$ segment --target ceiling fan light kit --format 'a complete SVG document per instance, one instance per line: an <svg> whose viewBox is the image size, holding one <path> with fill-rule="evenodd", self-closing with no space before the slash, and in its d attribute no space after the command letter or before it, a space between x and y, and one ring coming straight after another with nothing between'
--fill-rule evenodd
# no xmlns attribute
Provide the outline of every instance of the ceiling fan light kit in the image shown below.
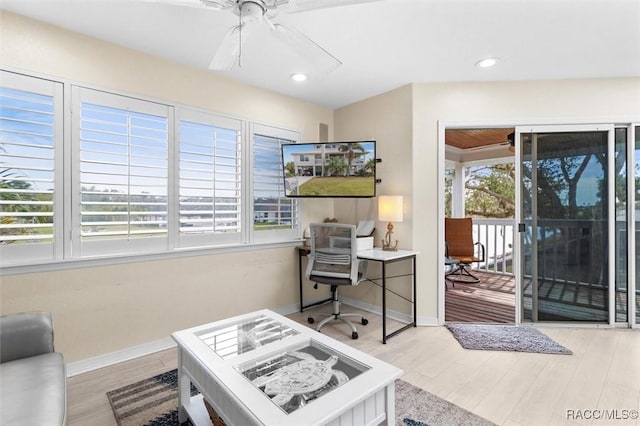
<svg viewBox="0 0 640 426"><path fill-rule="evenodd" d="M248 0L244 1L238 2L240 10L240 20L242 24L250 22L260 22L265 14L267 9L263 2L259 1Z"/></svg>

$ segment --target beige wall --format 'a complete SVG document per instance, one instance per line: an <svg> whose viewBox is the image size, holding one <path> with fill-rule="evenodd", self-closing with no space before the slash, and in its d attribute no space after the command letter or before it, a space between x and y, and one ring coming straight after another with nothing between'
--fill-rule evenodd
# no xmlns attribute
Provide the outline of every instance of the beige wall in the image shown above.
<svg viewBox="0 0 640 426"><path fill-rule="evenodd" d="M376 140L376 156L383 161L376 166L377 177L381 180L376 189L377 195L402 195L404 203L404 215L402 223L394 223L393 240L399 240L399 248L412 248L413 211L411 202L412 190L412 87L408 85L340 109L335 112L335 136L337 140L356 140L371 139ZM387 223L378 221L376 199L339 200L335 202L336 216L339 220L354 224L359 220L376 220L375 245L379 247L386 232ZM369 283L365 283L355 288L340 289L341 293L349 297L354 297L366 304L381 306L381 293L379 288ZM410 315L410 305L390 293L388 299L388 309ZM399 292L405 296L410 296L408 278L403 280L389 280L388 284L393 291ZM370 277L381 277L380 264L370 262ZM397 266L393 264L388 275L396 275Z"/></svg>
<svg viewBox="0 0 640 426"><path fill-rule="evenodd" d="M298 302L297 255L294 248L290 247L107 266L76 268L65 270L2 276L0 284L0 312L4 314L29 310L44 310L53 312L56 331L56 347L63 352L68 363L169 337L172 331L260 308L278 308L294 306ZM6 12L0 12L0 63L3 68L111 90L125 94L139 95L183 104L262 123L302 131L303 140L318 141L319 122L328 124L332 138L334 111L218 77L212 73L194 69L50 26ZM324 200L304 200L305 223L333 215L333 204Z"/></svg>
<svg viewBox="0 0 640 426"><path fill-rule="evenodd" d="M257 89L186 67L2 12L0 31L0 59L2 66L129 93L170 100L256 121L301 130L304 140L318 140L318 122L329 123L330 140L374 139L378 140L379 176L378 194L405 195L405 219L394 228L400 245L422 251L418 259L418 315L421 323L436 323L439 278L438 273L438 175L438 120L466 122L548 123L640 117L640 78L498 83L450 83L409 85L335 111ZM180 328L259 308L288 306L297 302L297 258L292 248L284 248L48 272L3 276L0 285L1 313L39 309L53 311L56 323L56 341L70 362L161 339ZM323 200L304 200L305 223L331 216L347 222L377 217L374 199L339 200L334 205ZM365 284L348 295L372 304L379 304L379 289ZM384 235L384 223L377 222L376 242Z"/></svg>
<svg viewBox="0 0 640 426"><path fill-rule="evenodd" d="M481 83L414 84L413 180L414 184L413 205L415 215L419 213L422 220L416 220L413 227L414 247L422 251L418 267L421 276L418 306L420 316L427 320L437 317L438 287L438 242L438 214L441 207L438 202L438 175L444 172L438 168L438 121L481 122L514 124L568 124L587 121L596 122L615 122L640 118L640 78L621 78L617 79L600 79Z"/></svg>
<svg viewBox="0 0 640 426"><path fill-rule="evenodd" d="M438 122L458 123L517 124L554 124L591 121L596 122L618 122L640 118L640 78L621 78L616 79L599 79L486 83L434 83L414 84L337 110L335 114L335 135L336 139L359 138L371 135L380 141L379 157L384 159L378 170L382 181L378 188L380 194L393 192L405 195L405 215L410 220L396 225L395 231L401 246L410 247L421 252L418 258L418 323L428 324L437 322L440 277L438 273L439 261L438 249L441 239L438 233L440 206L438 195L439 175L444 172L439 168ZM349 212L356 209L352 201L351 207L336 205L336 211ZM378 223L378 238L381 234L383 225Z"/></svg>
<svg viewBox="0 0 640 426"><path fill-rule="evenodd" d="M168 100L240 118L302 131L305 139L318 141L318 126L320 122L328 124L331 138L333 126L333 114L332 110L243 84L218 76L211 72L186 67L176 63L37 22L5 11L1 11L0 61L2 65L86 84L127 94L136 94L162 100Z"/></svg>
<svg viewBox="0 0 640 426"><path fill-rule="evenodd" d="M67 363L166 338L174 331L262 308L276 308L296 303L298 295L296 275L297 261L293 248L277 249L142 262L87 268L7 276L2 277L2 313L38 310L51 311L54 317L56 349L63 352Z"/></svg>

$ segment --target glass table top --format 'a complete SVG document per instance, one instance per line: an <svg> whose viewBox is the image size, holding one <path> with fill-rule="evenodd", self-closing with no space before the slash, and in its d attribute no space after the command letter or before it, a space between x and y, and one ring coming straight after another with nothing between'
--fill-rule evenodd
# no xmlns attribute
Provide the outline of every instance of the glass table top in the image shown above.
<svg viewBox="0 0 640 426"><path fill-rule="evenodd" d="M234 368L248 380L284 412L289 414L306 405L341 386L371 368L366 365L311 339L302 346L298 345L268 357L243 363Z"/></svg>
<svg viewBox="0 0 640 426"><path fill-rule="evenodd" d="M253 350L269 343L282 340L290 336L298 334L297 331L271 318L264 315L251 318L228 325L213 328L199 332L197 336L219 356L223 359L229 359Z"/></svg>

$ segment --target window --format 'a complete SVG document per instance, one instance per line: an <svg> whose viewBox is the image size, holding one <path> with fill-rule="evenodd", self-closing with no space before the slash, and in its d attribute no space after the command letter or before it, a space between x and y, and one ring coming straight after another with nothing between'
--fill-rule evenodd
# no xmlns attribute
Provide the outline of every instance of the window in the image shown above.
<svg viewBox="0 0 640 426"><path fill-rule="evenodd" d="M77 87L74 90L74 110L78 111L73 124L75 148L79 158L74 176L76 184L74 192L80 197L73 216L79 228L76 237L80 251L77 255L86 256L133 252L167 250L169 202L168 196L169 146L169 106Z"/></svg>
<svg viewBox="0 0 640 426"><path fill-rule="evenodd" d="M62 255L62 209L61 173L59 147L62 141L62 85L53 82L2 71L2 86L0 90L0 256L3 264L18 261L52 260Z"/></svg>
<svg viewBox="0 0 640 426"><path fill-rule="evenodd" d="M285 192L281 150L280 145L287 143L296 143L299 139L299 133L262 125L252 125L252 176L253 192L252 196L253 220L253 241L261 241L267 239L289 239L299 237L297 203L295 199L285 197Z"/></svg>
<svg viewBox="0 0 640 426"><path fill-rule="evenodd" d="M298 142L299 133L214 114L210 112L101 91L65 83L0 71L0 266L22 266L75 259L170 252L182 249L285 242L299 238L297 202L284 196L284 183L280 144ZM63 102L63 93L70 93L69 102Z"/></svg>
<svg viewBox="0 0 640 426"><path fill-rule="evenodd" d="M179 245L186 246L242 242L241 199L241 121L220 117L205 113L182 109L180 113L178 134L179 144Z"/></svg>

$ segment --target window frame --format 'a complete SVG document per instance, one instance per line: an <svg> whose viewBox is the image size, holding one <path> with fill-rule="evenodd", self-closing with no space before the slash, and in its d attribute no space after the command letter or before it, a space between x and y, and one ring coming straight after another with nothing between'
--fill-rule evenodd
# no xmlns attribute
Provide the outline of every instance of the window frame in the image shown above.
<svg viewBox="0 0 640 426"><path fill-rule="evenodd" d="M243 182L244 160L242 139L244 126L242 120L218 115L210 112L184 107L178 107L176 113L175 161L175 169L176 175L174 180L175 194L176 217L173 219L175 224L173 230L176 235L174 249L187 248L196 248L234 244L242 244L244 240L243 199L244 187ZM238 199L240 216L239 221L239 232L229 233L206 232L199 234L180 234L180 196L181 150L181 124L183 120L227 130L235 130L237 134L237 150L239 157L239 165L240 171L238 175L239 195Z"/></svg>
<svg viewBox="0 0 640 426"><path fill-rule="evenodd" d="M246 203L250 211L245 218L247 222L245 229L249 229L250 240L255 243L261 243L274 241L301 240L301 228L300 223L302 215L300 202L293 198L289 198L292 204L293 211L292 216L292 227L289 229L277 229L256 231L254 224L254 189L253 185L254 179L254 151L253 149L255 137L257 135L283 140L281 143L298 143L302 140L300 132L258 123L252 123L249 125L248 142L251 146L249 151L250 155L247 181L251 186L250 191L246 191L248 199ZM279 198L285 198L284 191L284 180L282 180L282 196ZM282 158L280 153L280 162L282 162Z"/></svg>
<svg viewBox="0 0 640 426"><path fill-rule="evenodd" d="M71 194L75 200L71 206L71 230L73 251L70 257L75 258L99 257L113 255L171 250L169 235L171 231L171 215L174 207L171 196L171 172L174 168L171 141L175 139L173 112L173 107L165 104L97 90L79 86L72 86L72 118L71 122L72 134L71 148L73 160L71 168L72 172ZM81 189L81 137L80 132L81 110L83 102L88 102L106 107L159 116L167 116L167 176L166 180L167 202L167 232L156 236L104 238L100 239L83 241L81 234L82 222Z"/></svg>
<svg viewBox="0 0 640 426"><path fill-rule="evenodd" d="M208 254L253 250L264 247L290 247L301 242L300 222L302 217L301 202L296 207L295 225L290 229L253 232L253 131L258 130L266 136L300 142L301 131L263 124L176 102L134 95L40 74L27 75L11 69L0 69L2 73L37 84L56 86L55 187L55 236L50 248L51 255L37 257L31 248L10 247L13 254L5 257L6 247L0 247L0 275L30 272L68 269L81 267ZM168 122L168 138L167 235L161 238L161 245L151 238L143 238L123 249L121 240L113 242L105 241L91 245L87 244L80 251L80 202L79 135L78 118L73 115L79 113L78 93L83 91L87 93L94 92L103 96L154 104L166 109ZM181 239L179 233L179 127L181 118L192 113L199 114L213 118L216 123L234 123L240 127L240 238L235 237L230 239L217 237L188 239ZM3 75L2 86L7 86L10 80Z"/></svg>
<svg viewBox="0 0 640 426"><path fill-rule="evenodd" d="M60 260L64 258L65 243L64 238L64 208L63 163L64 108L63 97L64 86L61 82L12 72L0 69L0 79L2 86L21 91L34 93L52 97L53 105L53 188L53 241L46 243L28 243L12 245L6 245L0 244L0 267L6 264L50 262Z"/></svg>

